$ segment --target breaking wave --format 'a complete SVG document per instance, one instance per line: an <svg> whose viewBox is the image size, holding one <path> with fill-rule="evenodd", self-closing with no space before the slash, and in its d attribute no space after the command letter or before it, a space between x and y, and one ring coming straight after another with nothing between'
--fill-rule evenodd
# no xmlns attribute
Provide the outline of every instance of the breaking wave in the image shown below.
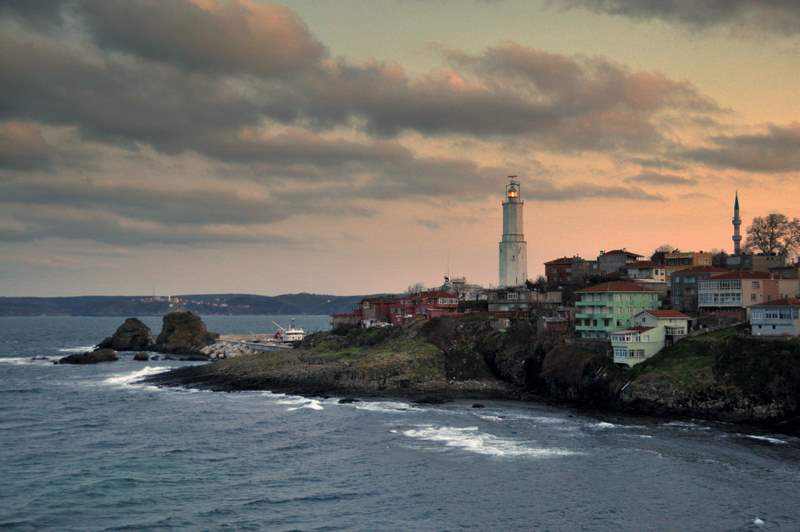
<svg viewBox="0 0 800 532"><path fill-rule="evenodd" d="M416 425L414 428L402 431L404 436L420 440L441 443L447 447L489 456L508 457L520 457L543 458L561 456L568 456L580 454L566 449L556 448L533 447L525 442L496 436L492 434L479 431L478 427L458 427L426 425Z"/></svg>
<svg viewBox="0 0 800 532"><path fill-rule="evenodd" d="M58 349L59 352L70 353L83 353L94 350L95 345L91 345L87 346L67 347Z"/></svg>
<svg viewBox="0 0 800 532"><path fill-rule="evenodd" d="M154 375L172 369L171 367L154 367L148 366L144 368L136 371L123 374L113 375L103 380L104 384L117 385L134 385L143 379L151 375Z"/></svg>

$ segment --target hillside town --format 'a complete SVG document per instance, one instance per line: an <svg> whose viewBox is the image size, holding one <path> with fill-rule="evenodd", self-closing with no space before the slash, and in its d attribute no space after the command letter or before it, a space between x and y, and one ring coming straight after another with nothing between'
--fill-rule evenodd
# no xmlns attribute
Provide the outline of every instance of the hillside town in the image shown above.
<svg viewBox="0 0 800 532"><path fill-rule="evenodd" d="M514 320L534 320L540 333L563 336L575 342L605 342L615 364L632 367L687 336L700 335L725 327L746 324L754 337L800 336L800 262L791 261L790 245L781 246L781 237L788 242L795 236L781 234L781 224L795 230L797 222L776 214L754 219L744 246L741 230L742 221L738 191L734 197L732 222L732 252L676 249L665 245L646 256L623 247L598 253L597 257L564 256L544 262L544 276L532 282L527 276L527 243L524 236L523 203L520 181L511 175L502 203L503 231L499 246L498 287L485 287L468 283L464 277L445 277L442 285L428 290L418 285L401 294L361 299L352 312L333 315L333 326L356 325L363 327L405 326L415 322L437 318L458 318L477 313L487 314L495 330L506 330Z"/></svg>

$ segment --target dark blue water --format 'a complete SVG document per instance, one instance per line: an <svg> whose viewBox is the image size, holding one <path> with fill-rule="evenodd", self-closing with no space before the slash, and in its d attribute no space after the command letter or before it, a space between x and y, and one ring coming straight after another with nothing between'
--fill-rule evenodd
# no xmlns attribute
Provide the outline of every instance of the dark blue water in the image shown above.
<svg viewBox="0 0 800 532"><path fill-rule="evenodd" d="M472 409L470 401L438 406L414 406L399 400L372 401L351 405L264 393L220 393L183 390L161 390L135 383L138 377L182 364L178 362L133 362L128 355L120 362L94 366L61 366L27 360L33 355L58 356L66 349L90 345L112 332L121 320L114 318L0 318L0 528L27 530L220 530L800 530L800 442L793 438L727 426L630 418L600 418L536 404L485 401L486 409ZM209 328L226 334L269 329L269 317L208 317ZM308 329L326 327L325 318L306 318L297 322ZM158 329L158 318L145 320Z"/></svg>

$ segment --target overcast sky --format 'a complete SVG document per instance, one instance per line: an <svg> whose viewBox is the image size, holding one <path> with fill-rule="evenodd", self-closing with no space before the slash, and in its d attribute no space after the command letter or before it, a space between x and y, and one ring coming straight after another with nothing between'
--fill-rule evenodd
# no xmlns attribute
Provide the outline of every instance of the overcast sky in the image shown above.
<svg viewBox="0 0 800 532"><path fill-rule="evenodd" d="M160 294L226 292L273 294L302 291L344 294L398 291L413 283L437 284L446 272L486 285L496 283L504 176L517 173L522 180L530 278L543 273L542 262L562 255L596 256L601 249L624 247L646 255L665 242L686 250L730 249L732 195L739 189L745 223L771 211L800 216L800 2L793 0L452 0L316 0L276 3L247 0L4 0L0 10L0 295Z"/></svg>

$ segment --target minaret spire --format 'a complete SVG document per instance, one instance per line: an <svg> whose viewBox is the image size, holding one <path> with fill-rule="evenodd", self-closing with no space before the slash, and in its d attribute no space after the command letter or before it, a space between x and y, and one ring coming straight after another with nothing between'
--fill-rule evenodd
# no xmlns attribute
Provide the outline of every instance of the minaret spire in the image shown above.
<svg viewBox="0 0 800 532"><path fill-rule="evenodd" d="M732 239L734 247L734 256L739 256L741 253L741 241L740 228L741 224L739 200L738 195L738 189L735 195L734 212L732 221L734 232Z"/></svg>

